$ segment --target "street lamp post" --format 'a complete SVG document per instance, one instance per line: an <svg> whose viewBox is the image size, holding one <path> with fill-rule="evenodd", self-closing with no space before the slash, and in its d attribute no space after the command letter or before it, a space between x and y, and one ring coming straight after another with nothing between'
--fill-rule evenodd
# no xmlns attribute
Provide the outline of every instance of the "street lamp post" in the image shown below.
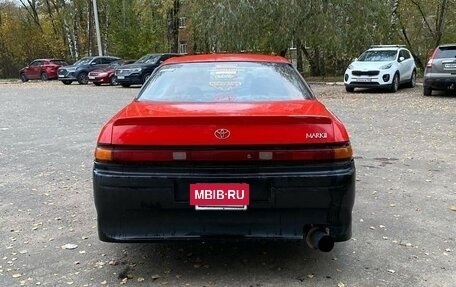
<svg viewBox="0 0 456 287"><path fill-rule="evenodd" d="M92 0L93 6L95 23L96 29L97 39L97 43L99 56L102 56L103 54L101 42L101 38L99 24L98 13L97 6L97 2L96 0Z"/></svg>

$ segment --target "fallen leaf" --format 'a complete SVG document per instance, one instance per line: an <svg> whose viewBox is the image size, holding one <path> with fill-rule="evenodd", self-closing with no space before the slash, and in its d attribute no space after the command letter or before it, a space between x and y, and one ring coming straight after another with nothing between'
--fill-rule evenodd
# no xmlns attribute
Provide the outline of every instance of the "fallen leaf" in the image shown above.
<svg viewBox="0 0 456 287"><path fill-rule="evenodd" d="M79 245L69 243L62 246L63 249L72 250L77 248L78 246Z"/></svg>
<svg viewBox="0 0 456 287"><path fill-rule="evenodd" d="M456 205L452 205L450 208L450 210L455 211L456 211Z"/></svg>

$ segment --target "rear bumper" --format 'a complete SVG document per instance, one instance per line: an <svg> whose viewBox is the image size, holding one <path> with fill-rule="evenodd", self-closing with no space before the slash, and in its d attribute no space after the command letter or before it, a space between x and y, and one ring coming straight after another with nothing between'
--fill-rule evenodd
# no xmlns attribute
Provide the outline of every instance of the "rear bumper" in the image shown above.
<svg viewBox="0 0 456 287"><path fill-rule="evenodd" d="M456 88L456 75L455 77L435 78L429 78L425 77L423 83L424 88L429 88L437 90L455 90Z"/></svg>
<svg viewBox="0 0 456 287"><path fill-rule="evenodd" d="M352 209L355 197L355 166L352 162L307 166L250 168L228 167L163 168L159 167L129 168L95 163L93 171L94 196L98 219L99 240L110 242L137 242L170 240L243 238L247 239L303 239L310 227L316 225L328 228L335 241L345 241L351 238ZM189 204L189 184L199 182L246 182L250 184L250 204L246 211L231 211L197 210Z"/></svg>

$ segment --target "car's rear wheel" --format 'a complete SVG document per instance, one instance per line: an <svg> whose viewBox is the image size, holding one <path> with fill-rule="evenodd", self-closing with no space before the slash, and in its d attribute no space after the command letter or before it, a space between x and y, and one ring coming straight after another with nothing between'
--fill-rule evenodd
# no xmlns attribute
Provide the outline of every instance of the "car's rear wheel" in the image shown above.
<svg viewBox="0 0 456 287"><path fill-rule="evenodd" d="M112 76L110 82L111 85L113 86L117 86L119 84L117 80L117 77L116 76Z"/></svg>
<svg viewBox="0 0 456 287"><path fill-rule="evenodd" d="M125 88L131 87L130 86L130 84L122 83L121 86Z"/></svg>
<svg viewBox="0 0 456 287"><path fill-rule="evenodd" d="M407 86L411 88L414 88L416 85L416 71L413 71L411 77L410 81L409 81Z"/></svg>
<svg viewBox="0 0 456 287"><path fill-rule="evenodd" d="M430 87L424 87L423 90L423 95L426 96L432 96L432 88Z"/></svg>
<svg viewBox="0 0 456 287"><path fill-rule="evenodd" d="M20 77L22 81L23 82L27 82L28 80L28 79L24 73L22 73L21 72Z"/></svg>
<svg viewBox="0 0 456 287"><path fill-rule="evenodd" d="M78 83L80 84L84 84L82 85L88 84L88 77L87 73L83 72L81 72L77 77Z"/></svg>
<svg viewBox="0 0 456 287"><path fill-rule="evenodd" d="M393 80L390 87L390 91L394 93L398 91L399 87L399 83L400 79L399 80L399 75L396 73L393 78Z"/></svg>
<svg viewBox="0 0 456 287"><path fill-rule="evenodd" d="M49 76L48 75L46 72L42 72L40 76L41 80L43 81L47 81L49 80Z"/></svg>
<svg viewBox="0 0 456 287"><path fill-rule="evenodd" d="M70 80L62 80L62 83L66 85L69 85L73 82Z"/></svg>
<svg viewBox="0 0 456 287"><path fill-rule="evenodd" d="M354 93L355 88L354 87L350 87L346 86L345 88L346 92L352 93L353 91Z"/></svg>
<svg viewBox="0 0 456 287"><path fill-rule="evenodd" d="M94 82L95 87L96 86L100 86L102 84L99 82Z"/></svg>

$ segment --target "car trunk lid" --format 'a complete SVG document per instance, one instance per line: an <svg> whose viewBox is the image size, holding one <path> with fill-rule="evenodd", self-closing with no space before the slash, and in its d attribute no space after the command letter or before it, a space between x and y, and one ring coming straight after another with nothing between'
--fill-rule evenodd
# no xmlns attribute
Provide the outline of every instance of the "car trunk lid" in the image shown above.
<svg viewBox="0 0 456 287"><path fill-rule="evenodd" d="M148 146L228 146L253 145L316 144L334 142L333 120L331 115L318 101L302 101L298 103L264 104L221 104L218 108L211 104L179 104L169 105L164 104L150 105L134 103L127 108L124 113L113 122L112 135L112 145Z"/></svg>

